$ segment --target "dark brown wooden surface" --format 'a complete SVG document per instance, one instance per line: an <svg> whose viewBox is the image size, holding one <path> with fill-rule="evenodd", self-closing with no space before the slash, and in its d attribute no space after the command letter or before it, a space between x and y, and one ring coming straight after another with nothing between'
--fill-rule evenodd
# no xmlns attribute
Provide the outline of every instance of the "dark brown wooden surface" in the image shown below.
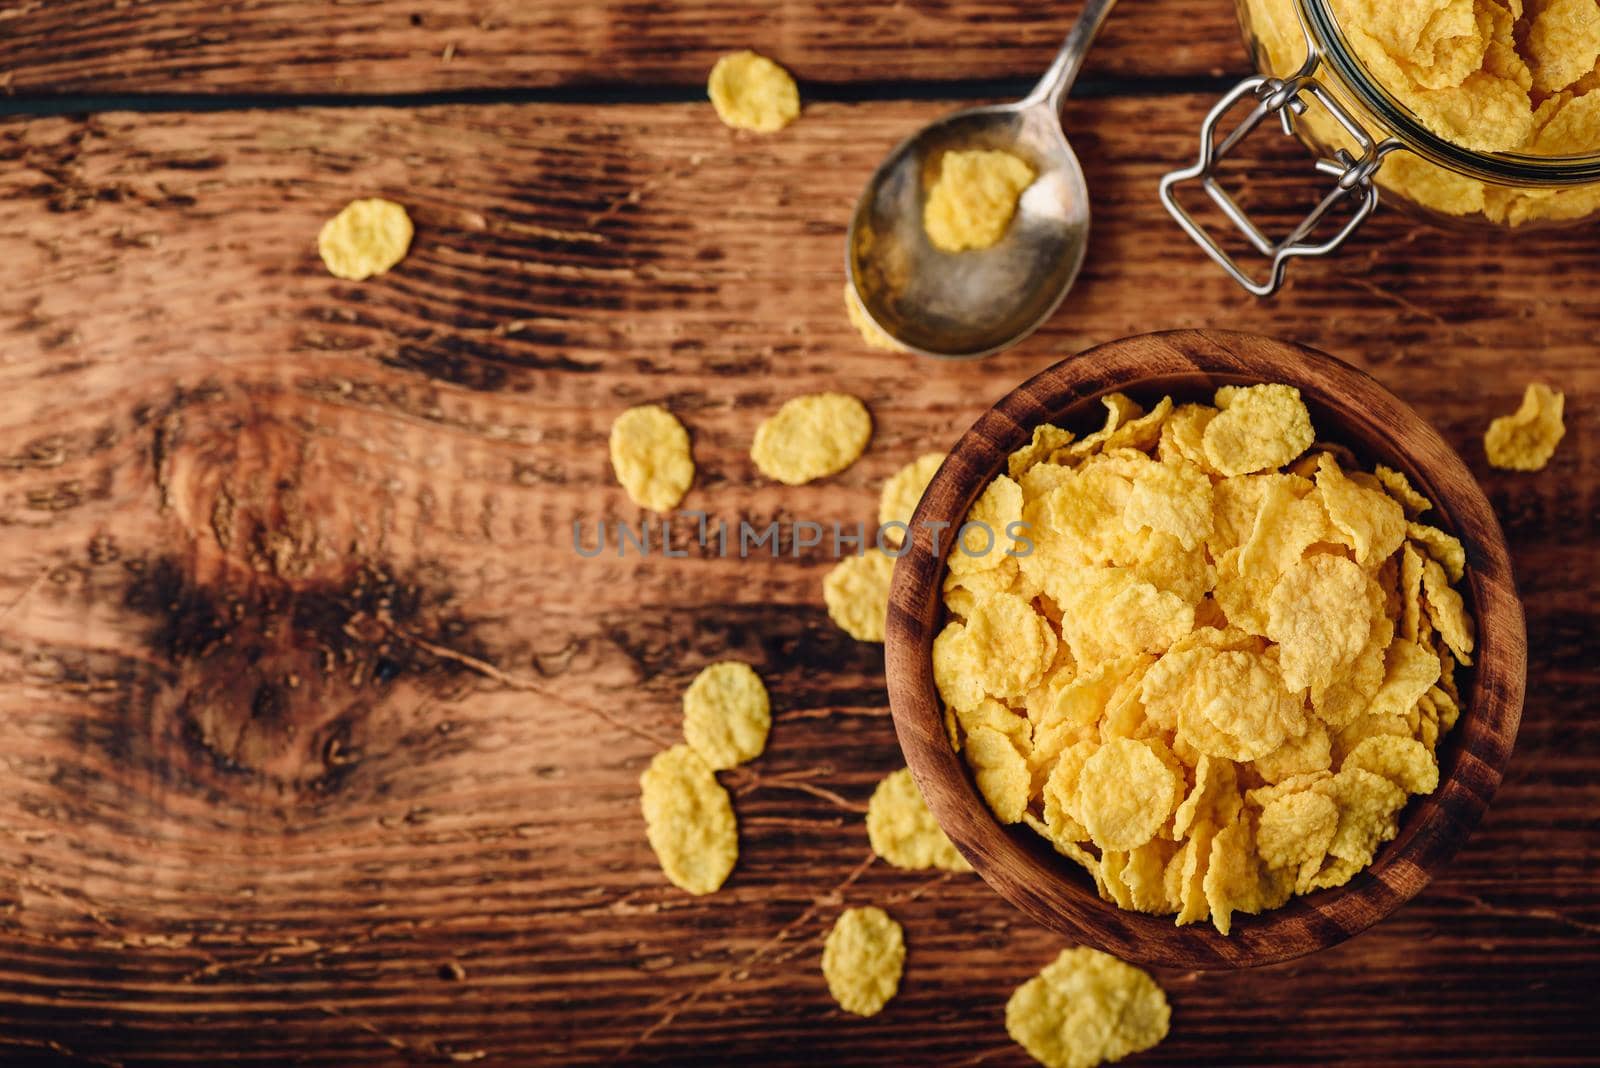
<svg viewBox="0 0 1600 1068"><path fill-rule="evenodd" d="M1189 155L1206 96L1178 94L1075 103L1067 115L1095 197L1095 232L1083 278L1057 318L1019 351L975 365L934 364L863 349L840 305L842 231L859 183L894 140L953 102L817 104L784 135L758 140L723 130L704 106L481 106L12 118L0 128L0 491L0 1049L10 1061L73 1064L653 1063L1025 1064L1002 1030L1004 997L1064 945L969 876L905 874L870 860L861 816L873 783L901 763L885 699L881 652L836 632L821 609L822 552L775 560L577 558L570 524L638 518L610 477L604 439L615 412L639 401L667 402L691 428L700 475L684 506L729 519L871 522L880 481L917 453L949 444L994 400L1060 355L1121 335L1168 327L1237 327L1315 344L1376 374L1460 449L1504 522L1529 620L1529 693L1516 756L1480 831L1421 897L1358 939L1299 962L1238 974L1159 973L1174 1002L1174 1033L1145 1062L1581 1063L1591 1057L1600 920L1595 853L1600 727L1595 721L1600 483L1594 233L1445 234L1385 213L1335 263L1305 264L1274 303L1246 298L1192 249L1156 205L1157 176ZM767 755L732 776L743 857L723 892L695 900L665 884L644 841L635 781L651 755L678 735L680 691L704 663L730 655L755 662L771 686L776 719ZM856 391L877 419L872 450L842 476L795 490L764 483L745 456L755 424L785 397L820 387ZM817 971L822 937L841 906L884 905L905 924L910 951L902 994L875 1020L848 1019L831 1004ZM413 254L391 276L358 286L328 278L313 251L317 226L351 196L399 198L419 224ZM1567 391L1570 432L1548 471L1530 477L1487 469L1478 436L1535 375ZM183 78L140 63L139 48L102 68L97 88L190 92L251 83L249 48ZM423 76L368 68L364 84L430 88ZM31 38L25 65L57 68L49 35ZM1266 196L1291 187L1285 165L1253 183ZM53 16L54 6L11 8L14 26ZM1219 25L1216 4L1193 2L1195 26ZM119 8L130 27L167 7ZM759 43L748 25L712 46ZM1022 34L997 17L984 41ZM1136 73L1166 70L1147 50Z"/></svg>
<svg viewBox="0 0 1600 1068"><path fill-rule="evenodd" d="M898 740L931 810L987 883L1041 925L1134 963L1198 969L1246 968L1279 963L1332 947L1374 925L1413 898L1468 838L1501 783L1518 732L1526 673L1526 631L1503 534L1477 482L1450 446L1417 414L1368 375L1313 348L1237 331L1183 329L1112 340L1051 366L1002 398L959 440L923 495L891 591L885 652L887 683ZM931 662L932 643L945 621L942 582L953 540L933 533L958 528L973 504L1040 423L1093 427L1102 421L1101 397L1120 390L1153 405L1158 397L1207 402L1220 387L1264 382L1281 382L1299 389L1320 437L1354 449L1363 462L1393 465L1434 503L1428 520L1462 540L1469 566L1464 588L1477 627L1473 669L1462 677L1463 715L1440 751L1440 788L1407 808L1396 837L1368 869L1342 886L1302 897L1256 916L1238 916L1227 936L1202 923L1179 928L1169 918L1125 911L1101 899L1080 866L1063 858L1032 830L997 822L961 756L952 749Z"/></svg>
<svg viewBox="0 0 1600 1068"><path fill-rule="evenodd" d="M253 93L346 94L608 85L700 87L717 55L747 46L771 55L819 90L828 84L1036 77L1049 64L1079 5L1009 0L825 0L773 3L756 0L580 0L572 3L475 0L268 0L223 4L207 0L10 0L0 14L0 83L17 93ZM1244 72L1245 60L1231 0L1130 0L1108 25L1086 68L1086 77L1164 78Z"/></svg>

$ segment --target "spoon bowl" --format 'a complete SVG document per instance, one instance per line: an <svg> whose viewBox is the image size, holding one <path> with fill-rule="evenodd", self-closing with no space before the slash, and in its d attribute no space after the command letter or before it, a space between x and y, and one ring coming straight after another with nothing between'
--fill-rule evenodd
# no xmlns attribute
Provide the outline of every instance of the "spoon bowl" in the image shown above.
<svg viewBox="0 0 1600 1068"><path fill-rule="evenodd" d="M851 282L869 318L904 346L921 354L949 358L975 358L1001 350L1032 333L1057 309L1081 267L1089 231L1088 193L1081 166L1063 134L1055 112L1042 101L963 110L937 121L901 143L878 169L857 206L848 235L848 266ZM938 176L945 151L996 148L1028 162L1038 176L1019 198L1014 218L1002 240L992 248L951 253L933 246L922 225L926 193Z"/></svg>
<svg viewBox="0 0 1600 1068"><path fill-rule="evenodd" d="M1116 0L1089 0L1052 64L1031 93L1018 103L969 109L941 118L899 144L873 175L857 204L847 236L847 271L852 290L867 318L904 348L927 356L974 359L1003 350L1031 334L1056 310L1079 273L1087 243L1091 213L1083 171L1061 127L1060 111L1089 47ZM933 246L922 222L928 192L937 180L947 150L1003 150L1031 165L1037 177L1021 194L1006 234L991 248L950 253Z"/></svg>

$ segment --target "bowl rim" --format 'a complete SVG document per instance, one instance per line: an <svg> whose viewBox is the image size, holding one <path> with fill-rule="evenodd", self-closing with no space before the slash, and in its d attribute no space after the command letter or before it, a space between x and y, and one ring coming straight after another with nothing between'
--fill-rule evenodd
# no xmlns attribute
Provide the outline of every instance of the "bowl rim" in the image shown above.
<svg viewBox="0 0 1600 1068"><path fill-rule="evenodd" d="M1374 924L1417 895L1469 836L1503 777L1520 722L1526 675L1526 631L1503 534L1486 497L1462 459L1422 417L1365 372L1308 346L1235 331L1178 330L1120 338L1057 362L1002 397L962 435L928 486L912 520L910 540L896 563L890 593L885 656L892 719L907 763L936 821L989 886L1037 923L1138 964L1202 969L1251 967L1288 960L1337 944ZM1435 504L1429 521L1461 538L1469 560L1466 581L1478 628L1478 645L1461 716L1441 753L1441 783L1434 793L1408 803L1399 833L1370 866L1343 886L1292 898L1286 906L1255 916L1236 915L1232 934L1221 936L1206 922L1177 928L1170 918L1123 910L1097 897L1083 872L1023 825L1001 826L979 794L963 761L949 743L932 675L931 644L943 616L940 592L950 542L929 524L950 523L954 531L977 496L1039 423L1071 418L1111 391L1168 392L1174 381L1180 391L1231 383L1282 382L1298 388L1314 413L1335 413L1340 430L1329 437L1402 471ZM1404 439L1406 452L1385 451L1385 445Z"/></svg>

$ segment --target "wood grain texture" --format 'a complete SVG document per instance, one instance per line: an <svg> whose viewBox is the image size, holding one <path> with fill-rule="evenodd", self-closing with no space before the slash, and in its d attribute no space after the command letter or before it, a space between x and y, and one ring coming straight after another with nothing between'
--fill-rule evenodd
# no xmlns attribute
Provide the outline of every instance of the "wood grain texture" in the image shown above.
<svg viewBox="0 0 1600 1068"><path fill-rule="evenodd" d="M1132 962L1201 969L1256 967L1285 961L1336 945L1383 919L1416 895L1467 839L1498 788L1515 742L1523 703L1527 655L1525 630L1503 534L1481 490L1462 461L1426 422L1369 376L1314 349L1248 334L1208 330L1164 332L1114 340L1049 367L998 401L961 438L921 498L907 553L897 565L889 609L885 674L900 745L933 813L987 883L1042 925ZM953 539L934 533L958 529L974 503L1041 423L1086 428L1102 422L1099 400L1111 392L1124 392L1149 407L1166 395L1178 402L1209 403L1218 387L1280 382L1300 390L1320 439L1353 448L1364 467L1379 462L1399 470L1435 504L1429 521L1460 539L1466 550L1468 608L1477 623L1475 664L1463 690L1463 716L1440 752L1440 788L1406 808L1398 835L1356 879L1255 916L1239 916L1226 937L1204 923L1180 928L1169 917L1123 911L1101 899L1081 867L1059 856L1037 833L996 821L962 758L951 747L931 661L934 638L944 625L943 578Z"/></svg>
<svg viewBox="0 0 1600 1068"><path fill-rule="evenodd" d="M666 403L690 426L700 474L684 505L732 521L871 522L880 482L915 454L952 443L994 400L1065 352L1152 328L1229 325L1315 344L1370 371L1438 427L1479 476L1506 530L1529 619L1529 693L1515 759L1480 831L1421 896L1361 937L1303 960L1235 975L1160 970L1174 1004L1174 1034L1146 1063L1578 1063L1590 1058L1600 926L1594 812L1600 809L1600 724L1594 717L1600 582L1592 565L1600 515L1594 328L1600 312L1592 233L1442 234L1382 213L1337 261L1306 265L1272 304L1247 299L1182 238L1156 205L1156 177L1189 152L1205 98L1074 104L1068 116L1096 203L1086 270L1061 314L1017 352L976 364L935 364L863 349L841 307L843 228L859 184L888 145L945 105L818 106L780 138L733 136L702 107L497 107L89 117L0 124L0 751L0 1051L45 1063L185 1064L598 1063L1026 1063L1002 1032L1004 996L1063 946L971 876L913 875L870 863L861 814L875 781L900 765L877 647L855 644L829 625L819 603L826 545L777 559L719 560L674 526L686 559L575 555L571 523L639 519L609 475L604 440L615 413L644 400ZM741 823L742 861L721 893L695 900L665 884L644 840L635 781L652 754L678 736L680 692L704 663L746 658L768 679L776 716L768 754L728 781ZM857 392L876 417L873 448L843 475L794 490L763 482L745 455L755 424L787 396L824 387ZM910 954L900 998L870 1022L844 1018L817 973L822 938L840 907L882 904L906 926ZM321 272L315 230L351 196L399 198L419 224L412 255L390 276L355 286ZM1488 470L1477 437L1534 374L1567 391L1570 431L1548 470L1532 477ZM1252 183L1264 198L1298 187L1287 163Z"/></svg>
<svg viewBox="0 0 1600 1068"><path fill-rule="evenodd" d="M593 0L583 3L517 3L506 0L417 0L413 2L270 0L220 5L208 0L20 0L0 9L0 79L16 94L105 93L382 93L604 85L701 87L717 56L746 46L770 54L819 91L829 83L1035 78L1047 67L1076 13L1077 4L1041 4L1020 0L917 0L893 3L852 0L770 3L747 0ZM1245 71L1247 60L1230 0L1139 0L1116 11L1088 61L1087 78L1204 75Z"/></svg>

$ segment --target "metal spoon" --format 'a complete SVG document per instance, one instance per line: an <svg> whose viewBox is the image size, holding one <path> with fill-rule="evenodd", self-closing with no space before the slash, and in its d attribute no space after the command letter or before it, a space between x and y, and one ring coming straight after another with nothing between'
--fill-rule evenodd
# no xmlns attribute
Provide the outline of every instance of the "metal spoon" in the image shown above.
<svg viewBox="0 0 1600 1068"><path fill-rule="evenodd" d="M1077 276L1087 244L1090 210L1084 175L1061 127L1060 111L1089 47L1116 0L1089 0L1047 73L1019 103L963 110L936 121L900 144L877 169L858 202L846 240L849 280L866 314L881 329L912 352L945 358L974 358L998 352L1026 338L1054 312ZM947 253L932 246L923 229L925 194L936 179L946 149L1003 149L1030 163L1039 177L1023 192L1007 234L990 249Z"/></svg>

